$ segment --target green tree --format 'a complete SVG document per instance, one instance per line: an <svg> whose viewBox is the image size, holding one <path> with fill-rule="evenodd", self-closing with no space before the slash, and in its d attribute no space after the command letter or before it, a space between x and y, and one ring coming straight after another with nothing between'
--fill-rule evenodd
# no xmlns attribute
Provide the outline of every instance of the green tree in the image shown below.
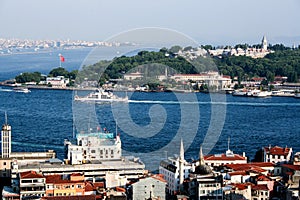
<svg viewBox="0 0 300 200"><path fill-rule="evenodd" d="M62 67L57 67L59 68L55 68L50 71L49 74L50 77L65 76L63 77L69 78L69 73L66 69Z"/></svg>
<svg viewBox="0 0 300 200"><path fill-rule="evenodd" d="M172 53L176 53L180 51L178 50L180 50L183 48L177 45L172 47L168 50Z"/></svg>
<svg viewBox="0 0 300 200"><path fill-rule="evenodd" d="M38 72L29 73L31 72L27 72L23 73L15 77L17 83L35 82L38 83L40 82L42 77L41 78L41 74L42 73Z"/></svg>

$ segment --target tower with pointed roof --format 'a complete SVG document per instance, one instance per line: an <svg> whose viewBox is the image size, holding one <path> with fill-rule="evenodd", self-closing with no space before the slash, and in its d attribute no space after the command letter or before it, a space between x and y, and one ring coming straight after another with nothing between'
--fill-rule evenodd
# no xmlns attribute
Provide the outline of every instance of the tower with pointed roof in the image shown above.
<svg viewBox="0 0 300 200"><path fill-rule="evenodd" d="M9 158L11 153L11 126L8 124L7 119L7 115L5 112L5 124L3 124L1 132L1 143L2 141L1 148L1 157L4 158Z"/></svg>
<svg viewBox="0 0 300 200"><path fill-rule="evenodd" d="M262 41L262 48L263 50L267 50L268 43L267 42L266 36L264 34Z"/></svg>

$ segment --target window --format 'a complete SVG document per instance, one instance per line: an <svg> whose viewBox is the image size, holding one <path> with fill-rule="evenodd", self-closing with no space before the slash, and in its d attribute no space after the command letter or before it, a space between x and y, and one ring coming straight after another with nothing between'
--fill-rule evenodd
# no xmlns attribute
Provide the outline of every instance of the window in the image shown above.
<svg viewBox="0 0 300 200"><path fill-rule="evenodd" d="M6 162L3 162L3 165L6 165Z"/></svg>
<svg viewBox="0 0 300 200"><path fill-rule="evenodd" d="M91 150L91 153L95 153L95 150Z"/></svg>

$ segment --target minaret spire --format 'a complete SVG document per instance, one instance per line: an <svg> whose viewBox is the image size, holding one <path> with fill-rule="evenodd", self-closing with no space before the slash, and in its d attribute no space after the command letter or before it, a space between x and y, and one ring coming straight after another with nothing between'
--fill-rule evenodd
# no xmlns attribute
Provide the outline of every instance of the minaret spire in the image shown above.
<svg viewBox="0 0 300 200"><path fill-rule="evenodd" d="M181 137L180 148L179 164L179 183L180 185L183 184L184 178L184 160L185 162L184 157L184 150L183 141Z"/></svg>
<svg viewBox="0 0 300 200"><path fill-rule="evenodd" d="M184 150L183 141L181 138L180 149L180 160L184 160Z"/></svg>
<svg viewBox="0 0 300 200"><path fill-rule="evenodd" d="M204 165L205 164L202 150L202 144L200 145L199 156L199 165Z"/></svg>

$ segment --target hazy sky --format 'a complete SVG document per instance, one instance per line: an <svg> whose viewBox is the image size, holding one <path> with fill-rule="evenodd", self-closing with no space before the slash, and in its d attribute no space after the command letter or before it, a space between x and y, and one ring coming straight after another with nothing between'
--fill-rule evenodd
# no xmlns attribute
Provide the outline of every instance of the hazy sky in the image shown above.
<svg viewBox="0 0 300 200"><path fill-rule="evenodd" d="M0 0L0 37L9 38L47 39L98 40L103 40L121 32L135 28L150 27L159 27L173 29L188 35L202 44L230 44L245 43L254 44L259 43L265 34L271 43L300 44L300 0L294 0L187 0L183 1L169 0L106 0L108 1L97 0Z"/></svg>

